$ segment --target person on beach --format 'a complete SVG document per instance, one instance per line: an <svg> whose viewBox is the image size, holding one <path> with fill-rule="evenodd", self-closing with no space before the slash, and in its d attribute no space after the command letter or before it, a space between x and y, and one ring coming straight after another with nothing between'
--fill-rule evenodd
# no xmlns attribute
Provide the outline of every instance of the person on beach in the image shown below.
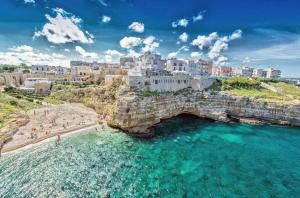
<svg viewBox="0 0 300 198"><path fill-rule="evenodd" d="M59 133L57 136L57 138L55 142L56 146L58 146L58 143L59 145L61 138Z"/></svg>
<svg viewBox="0 0 300 198"><path fill-rule="evenodd" d="M33 139L34 138L33 133L32 131L30 134L30 138Z"/></svg>
<svg viewBox="0 0 300 198"><path fill-rule="evenodd" d="M0 159L1 157L2 149L4 145L3 143L1 146L0 144Z"/></svg>

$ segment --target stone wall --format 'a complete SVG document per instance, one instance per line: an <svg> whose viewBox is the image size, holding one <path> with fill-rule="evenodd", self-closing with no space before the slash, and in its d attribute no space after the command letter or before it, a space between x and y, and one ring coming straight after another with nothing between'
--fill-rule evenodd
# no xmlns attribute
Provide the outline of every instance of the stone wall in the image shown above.
<svg viewBox="0 0 300 198"><path fill-rule="evenodd" d="M128 133L139 134L147 133L149 128L164 119L170 118L178 115L184 113L192 114L201 117L225 122L230 121L230 117L241 118L250 118L268 122L271 123L300 126L300 105L287 105L272 103L262 102L245 97L237 97L216 92L197 92L189 90L185 90L175 93L165 93L158 96L145 97L139 96L133 93L120 96L113 113L108 119L108 124L112 126L120 128L128 132Z"/></svg>

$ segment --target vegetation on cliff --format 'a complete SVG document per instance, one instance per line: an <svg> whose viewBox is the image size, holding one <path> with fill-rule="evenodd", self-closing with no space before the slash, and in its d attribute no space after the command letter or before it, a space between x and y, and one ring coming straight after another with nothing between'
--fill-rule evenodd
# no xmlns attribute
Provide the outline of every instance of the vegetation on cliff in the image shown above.
<svg viewBox="0 0 300 198"><path fill-rule="evenodd" d="M33 108L38 107L44 102L51 104L61 104L65 102L75 102L82 103L85 105L94 109L99 113L104 115L109 114L114 110L117 99L119 96L119 90L122 84L118 83L107 85L103 83L99 85L83 85L79 84L73 85L69 85L57 84L53 85L51 95L47 96L44 96L32 94L27 94L18 90L13 88L9 88L4 91L6 92L0 93L0 129L11 119L11 116L19 112L26 111Z"/></svg>
<svg viewBox="0 0 300 198"><path fill-rule="evenodd" d="M110 114L115 108L116 103L119 96L119 91L123 83L107 84L103 83L99 85L64 85L58 84L53 86L52 94L44 99L47 101L54 102L75 102L82 103L85 105L94 109L99 113L105 115Z"/></svg>
<svg viewBox="0 0 300 198"><path fill-rule="evenodd" d="M236 77L232 77L219 81L213 88L214 90L218 89L225 92L235 95L240 96L252 97L259 100L267 102L290 103L300 103L300 90L297 86L283 82L277 81L270 81L257 78ZM265 83L273 87L278 90L277 92L261 87L261 83Z"/></svg>
<svg viewBox="0 0 300 198"><path fill-rule="evenodd" d="M23 111L26 111L35 107L41 106L40 105L40 104L29 98L20 94L21 95L13 95L6 93L0 93L0 128L4 126L6 122L10 119L12 115Z"/></svg>
<svg viewBox="0 0 300 198"><path fill-rule="evenodd" d="M221 81L221 90L225 90L240 89L258 89L260 88L261 80L259 79L240 77L230 77L232 78L228 78Z"/></svg>

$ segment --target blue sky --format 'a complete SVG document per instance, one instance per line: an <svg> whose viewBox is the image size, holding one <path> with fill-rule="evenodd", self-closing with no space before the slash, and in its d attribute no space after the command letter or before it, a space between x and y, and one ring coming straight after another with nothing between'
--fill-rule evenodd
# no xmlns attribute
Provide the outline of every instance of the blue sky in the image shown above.
<svg viewBox="0 0 300 198"><path fill-rule="evenodd" d="M246 65L265 68L270 67L281 69L284 76L295 76L300 77L300 16L299 11L300 3L295 0L189 0L182 1L166 0L52 0L1 0L0 13L0 63L11 63L18 64L22 62L29 64L37 64L48 63L64 65L68 65L68 61L74 59L105 61L117 61L119 57L129 55L137 55L146 51L154 51L165 57L191 58L196 57L214 60L216 65L226 65L237 66Z"/></svg>

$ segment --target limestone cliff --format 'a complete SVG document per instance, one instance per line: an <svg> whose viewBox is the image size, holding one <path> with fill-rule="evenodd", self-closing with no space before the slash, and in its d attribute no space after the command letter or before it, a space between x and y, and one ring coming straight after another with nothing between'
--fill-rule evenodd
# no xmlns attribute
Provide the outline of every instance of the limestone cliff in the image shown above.
<svg viewBox="0 0 300 198"><path fill-rule="evenodd" d="M3 146L7 141L11 140L12 136L17 132L20 127L26 125L29 121L29 117L26 115L22 113L21 113L14 115L9 122L5 124L5 126L0 129L0 157L1 155L1 151Z"/></svg>
<svg viewBox="0 0 300 198"><path fill-rule="evenodd" d="M133 93L120 96L120 97L113 112L108 119L108 124L112 126L117 127L133 134L144 134L148 132L147 129L165 119L184 113L192 114L200 117L227 122L233 117L238 118L250 118L268 122L271 123L291 125L296 126L300 126L300 105L286 105L275 103L269 103L260 101L246 97L239 97L217 92L196 92L189 90L185 90L175 93L165 93L158 96L143 97Z"/></svg>

